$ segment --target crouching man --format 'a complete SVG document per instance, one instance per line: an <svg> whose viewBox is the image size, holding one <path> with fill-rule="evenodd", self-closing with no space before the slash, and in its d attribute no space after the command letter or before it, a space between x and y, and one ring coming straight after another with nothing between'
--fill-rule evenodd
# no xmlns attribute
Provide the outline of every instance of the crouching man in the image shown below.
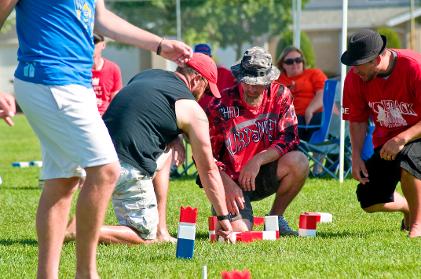
<svg viewBox="0 0 421 279"><path fill-rule="evenodd" d="M145 71L135 76L115 97L103 117L112 139L120 160L121 168L120 177L112 197L113 203L119 226L101 226L99 241L105 243L139 244L155 241L159 222L156 198L152 181L158 166L164 164L169 146L182 133L188 137L207 196L221 220L219 235L229 240L233 237L231 224L225 217L228 213L225 201L225 196L220 175L212 154L209 133L209 124L205 113L196 101L201 97L208 87L214 96L219 98L220 94L216 86L217 78L217 67L211 58L203 54L195 53L185 67L178 67L175 72L154 69ZM75 237L74 223L70 223L67 229L67 240Z"/></svg>
<svg viewBox="0 0 421 279"><path fill-rule="evenodd" d="M271 55L263 49L258 47L253 47L245 52L240 64L231 67L232 72L239 83L234 87L225 90L222 98L211 101L206 110L209 119L212 150L221 174L227 200L227 206L231 216L230 220L234 231L244 231L251 230L253 222L253 213L251 202L263 199L275 193L275 199L268 215L279 215L279 227L281 235L297 235L296 231L292 230L283 216L287 207L301 189L308 175L308 160L304 154L296 150L299 143L297 124L297 119L292 102L292 97L288 89L275 81L279 75L279 70L272 65ZM204 177L199 173L202 183ZM198 158L194 159L199 162Z"/></svg>

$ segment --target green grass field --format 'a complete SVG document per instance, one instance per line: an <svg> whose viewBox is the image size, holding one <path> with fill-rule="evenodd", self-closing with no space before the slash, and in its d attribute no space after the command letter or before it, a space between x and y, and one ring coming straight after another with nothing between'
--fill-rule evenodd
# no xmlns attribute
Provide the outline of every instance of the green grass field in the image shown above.
<svg viewBox="0 0 421 279"><path fill-rule="evenodd" d="M285 214L291 225L297 229L299 214L304 211L323 211L333 213L334 223L319 225L316 238L282 238L275 242L267 241L231 245L219 243L211 244L208 240L207 218L210 214L209 205L202 190L195 185L193 178L172 180L169 198L168 222L171 234L176 235L180 205L198 207L199 211L194 257L192 260L180 260L175 257L175 244L158 244L146 246L101 245L98 249L98 268L102 278L200 278L202 266L207 265L209 278L220 278L221 271L236 269L240 270L249 269L253 278L421 278L421 239L410 239L398 229L402 216L398 214L366 214L360 209L355 197L355 181L348 180L342 185L334 180L310 179ZM41 160L38 142L23 116L16 116L15 120L16 124L12 129L0 122L0 174L4 182L0 187L0 278L34 278L36 274L37 258L37 243L35 231L35 214L40 193L38 186L39 168L12 168L11 163L15 161ZM73 278L75 271L75 243L66 243L63 249L61 261L60 278ZM255 215L262 216L268 212L272 198L254 204ZM110 205L106 219L107 224L117 224Z"/></svg>

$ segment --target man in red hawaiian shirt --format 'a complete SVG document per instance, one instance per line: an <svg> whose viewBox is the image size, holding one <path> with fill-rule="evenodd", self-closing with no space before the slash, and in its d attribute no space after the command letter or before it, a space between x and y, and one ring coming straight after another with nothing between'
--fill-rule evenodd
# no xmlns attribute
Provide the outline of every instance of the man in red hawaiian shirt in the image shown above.
<svg viewBox="0 0 421 279"><path fill-rule="evenodd" d="M260 47L253 47L245 52L240 64L231 67L232 73L239 82L235 87L225 90L221 99L215 99L211 102L206 110L209 120L212 150L221 174L225 190L228 210L232 215L231 221L234 231L244 231L251 230L253 217L251 202L263 199L275 193L275 199L269 214L279 216L279 227L281 235L297 235L296 231L292 230L283 216L285 210L303 186L308 174L308 160L304 154L296 150L299 143L297 124L297 119L292 102L292 97L288 89L275 81L279 75L279 70L272 65L272 59L270 54Z"/></svg>

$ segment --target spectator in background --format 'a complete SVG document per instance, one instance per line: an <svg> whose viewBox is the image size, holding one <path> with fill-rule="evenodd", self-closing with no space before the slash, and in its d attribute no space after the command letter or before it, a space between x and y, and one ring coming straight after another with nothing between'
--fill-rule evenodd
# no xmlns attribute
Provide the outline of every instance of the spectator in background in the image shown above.
<svg viewBox="0 0 421 279"><path fill-rule="evenodd" d="M230 70L221 65L217 65L218 79L217 86L220 92L222 92L227 88L233 87L236 83L235 77L232 74ZM203 43L202 43L195 45L193 52L202 53L212 57L212 50L209 44ZM213 97L208 91L199 101L199 104L203 107L201 108L206 108L207 105Z"/></svg>
<svg viewBox="0 0 421 279"><path fill-rule="evenodd" d="M13 126L14 124L12 120L12 118L15 114L16 113L16 109L15 98L10 94L4 93L0 93L0 118L2 118L9 126Z"/></svg>
<svg viewBox="0 0 421 279"><path fill-rule="evenodd" d="M309 140L313 132L320 128L315 127L311 128L311 126L320 126L322 117L323 105L323 98L324 84L327 78L325 74L319 69L306 69L305 59L302 51L296 47L290 46L283 50L277 62L277 66L281 72L278 81L288 87L293 95L295 111L297 115L299 128L298 129L300 139L307 141ZM309 128L302 128L309 125Z"/></svg>
<svg viewBox="0 0 421 279"><path fill-rule="evenodd" d="M103 36L95 33L93 34L95 47L94 51L92 73L92 87L96 95L97 103L98 110L101 116L104 114L114 96L118 93L122 86L122 81L121 72L119 66L113 62L109 60L102 57L102 51L106 48L106 43Z"/></svg>

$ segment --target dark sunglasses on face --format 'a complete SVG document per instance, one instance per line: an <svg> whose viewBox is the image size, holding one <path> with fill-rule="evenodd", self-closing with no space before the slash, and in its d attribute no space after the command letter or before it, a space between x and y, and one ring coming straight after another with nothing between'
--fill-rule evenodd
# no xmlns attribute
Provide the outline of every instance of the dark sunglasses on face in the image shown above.
<svg viewBox="0 0 421 279"><path fill-rule="evenodd" d="M298 64L303 62L303 58L301 57L295 57L297 58L292 58L286 59L285 58L284 63L288 65L293 65L294 63Z"/></svg>

